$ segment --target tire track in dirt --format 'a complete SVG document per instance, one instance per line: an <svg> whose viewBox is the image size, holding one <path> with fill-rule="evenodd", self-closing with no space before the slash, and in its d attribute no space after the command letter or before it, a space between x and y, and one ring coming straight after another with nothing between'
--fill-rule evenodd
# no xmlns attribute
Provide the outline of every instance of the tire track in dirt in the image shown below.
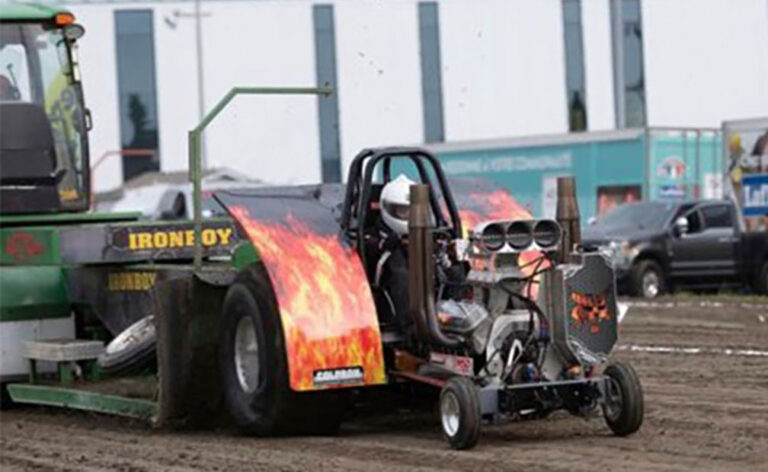
<svg viewBox="0 0 768 472"><path fill-rule="evenodd" d="M643 428L630 438L613 437L598 414L586 421L560 412L540 421L529 421L485 427L479 446L470 451L449 451L440 436L435 416L429 413L399 413L354 420L336 437L251 438L235 436L229 431L158 431L129 421L81 413L66 413L56 410L26 408L3 412L0 418L0 468L5 472L36 470L43 472L113 470L132 472L154 471L307 470L441 471L464 470L579 470L612 469L645 470L761 470L768 461L768 452L765 447L768 434L768 359L725 356L667 354L621 351L616 357L634 364L644 385L646 412ZM634 307L622 325L622 343L712 346L722 348L742 345L768 349L768 323L760 323L754 312L742 307L677 307Z"/></svg>

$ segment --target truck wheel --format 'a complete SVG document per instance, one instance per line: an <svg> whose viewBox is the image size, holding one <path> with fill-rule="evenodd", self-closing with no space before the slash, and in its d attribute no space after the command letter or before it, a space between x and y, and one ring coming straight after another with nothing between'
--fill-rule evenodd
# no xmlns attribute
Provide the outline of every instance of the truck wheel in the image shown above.
<svg viewBox="0 0 768 472"><path fill-rule="evenodd" d="M606 423L617 436L626 436L635 432L639 429L643 421L644 411L644 402L641 384L634 369L629 364L615 363L608 366L604 372L606 378L603 411Z"/></svg>
<svg viewBox="0 0 768 472"><path fill-rule="evenodd" d="M768 295L768 260L763 265L760 271L755 288L758 293L761 294Z"/></svg>
<svg viewBox="0 0 768 472"><path fill-rule="evenodd" d="M263 436L290 433L328 434L337 431L341 420L341 407L326 392L298 394L290 390L286 355L278 308L270 287L269 279L263 266L254 266L243 271L229 289L224 299L220 349L220 362L226 406L233 420L243 433Z"/></svg>
<svg viewBox="0 0 768 472"><path fill-rule="evenodd" d="M641 260L633 267L632 271L633 295L648 299L652 299L664 294L666 289L664 273L662 269L658 263L652 260Z"/></svg>
<svg viewBox="0 0 768 472"><path fill-rule="evenodd" d="M478 441L481 427L481 411L476 385L467 377L453 377L447 381L441 392L439 402L439 411L443 435L453 449L460 450L469 449L475 446Z"/></svg>

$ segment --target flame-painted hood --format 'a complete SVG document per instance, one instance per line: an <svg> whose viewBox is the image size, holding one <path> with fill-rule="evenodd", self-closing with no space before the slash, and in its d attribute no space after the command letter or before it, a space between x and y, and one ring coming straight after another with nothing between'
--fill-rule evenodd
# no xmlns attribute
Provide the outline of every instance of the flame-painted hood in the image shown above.
<svg viewBox="0 0 768 472"><path fill-rule="evenodd" d="M356 251L341 239L333 208L319 198L319 189L292 188L238 193L231 191L217 192L216 197L236 220L257 250L267 270L278 304L285 343L291 389L304 391L330 387L383 384L386 380L381 339L375 305L363 266Z"/></svg>
<svg viewBox="0 0 768 472"><path fill-rule="evenodd" d="M375 305L363 265L355 249L342 239L339 222L346 188L340 184L315 185L218 191L214 196L235 219L258 252L267 269L279 307L287 354L291 387L297 391L312 390L329 386L373 385L386 382L381 339ZM463 226L467 229L486 219L530 218L530 214L505 191L474 181L454 183L454 197L459 207ZM363 370L359 381L349 380L358 368ZM344 381L336 384L331 381L337 377ZM537 253L525 256L525 260L536 257Z"/></svg>

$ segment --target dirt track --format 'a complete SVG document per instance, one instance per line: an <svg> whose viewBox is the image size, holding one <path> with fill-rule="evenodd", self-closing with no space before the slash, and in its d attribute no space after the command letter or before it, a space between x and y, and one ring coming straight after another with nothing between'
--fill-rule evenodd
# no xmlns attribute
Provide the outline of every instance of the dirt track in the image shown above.
<svg viewBox="0 0 768 472"><path fill-rule="evenodd" d="M30 408L3 412L0 421L0 469L4 472L23 470L110 470L133 471L158 470L270 470L502 470L507 469L600 470L608 468L659 470L768 470L768 356L759 353L768 351L768 307L732 305L722 306L633 307L622 326L621 348L616 357L632 362L639 373L645 390L646 418L640 433L628 438L612 437L599 416L587 421L559 413L544 420L485 427L479 446L468 452L450 452L440 437L435 419L430 415L397 415L357 421L344 427L339 437L260 439L236 437L223 433L175 433L152 430L142 425L107 417ZM650 348L689 348L683 352L646 352Z"/></svg>

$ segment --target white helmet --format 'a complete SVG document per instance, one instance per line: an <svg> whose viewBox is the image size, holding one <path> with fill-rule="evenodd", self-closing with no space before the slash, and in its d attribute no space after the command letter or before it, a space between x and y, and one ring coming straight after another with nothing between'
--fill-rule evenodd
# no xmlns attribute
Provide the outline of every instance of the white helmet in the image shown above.
<svg viewBox="0 0 768 472"><path fill-rule="evenodd" d="M396 179L392 180L384 186L380 196L381 208L381 213L384 223L392 230L399 235L403 236L408 234L408 221L410 210L410 187L416 183L401 173Z"/></svg>

